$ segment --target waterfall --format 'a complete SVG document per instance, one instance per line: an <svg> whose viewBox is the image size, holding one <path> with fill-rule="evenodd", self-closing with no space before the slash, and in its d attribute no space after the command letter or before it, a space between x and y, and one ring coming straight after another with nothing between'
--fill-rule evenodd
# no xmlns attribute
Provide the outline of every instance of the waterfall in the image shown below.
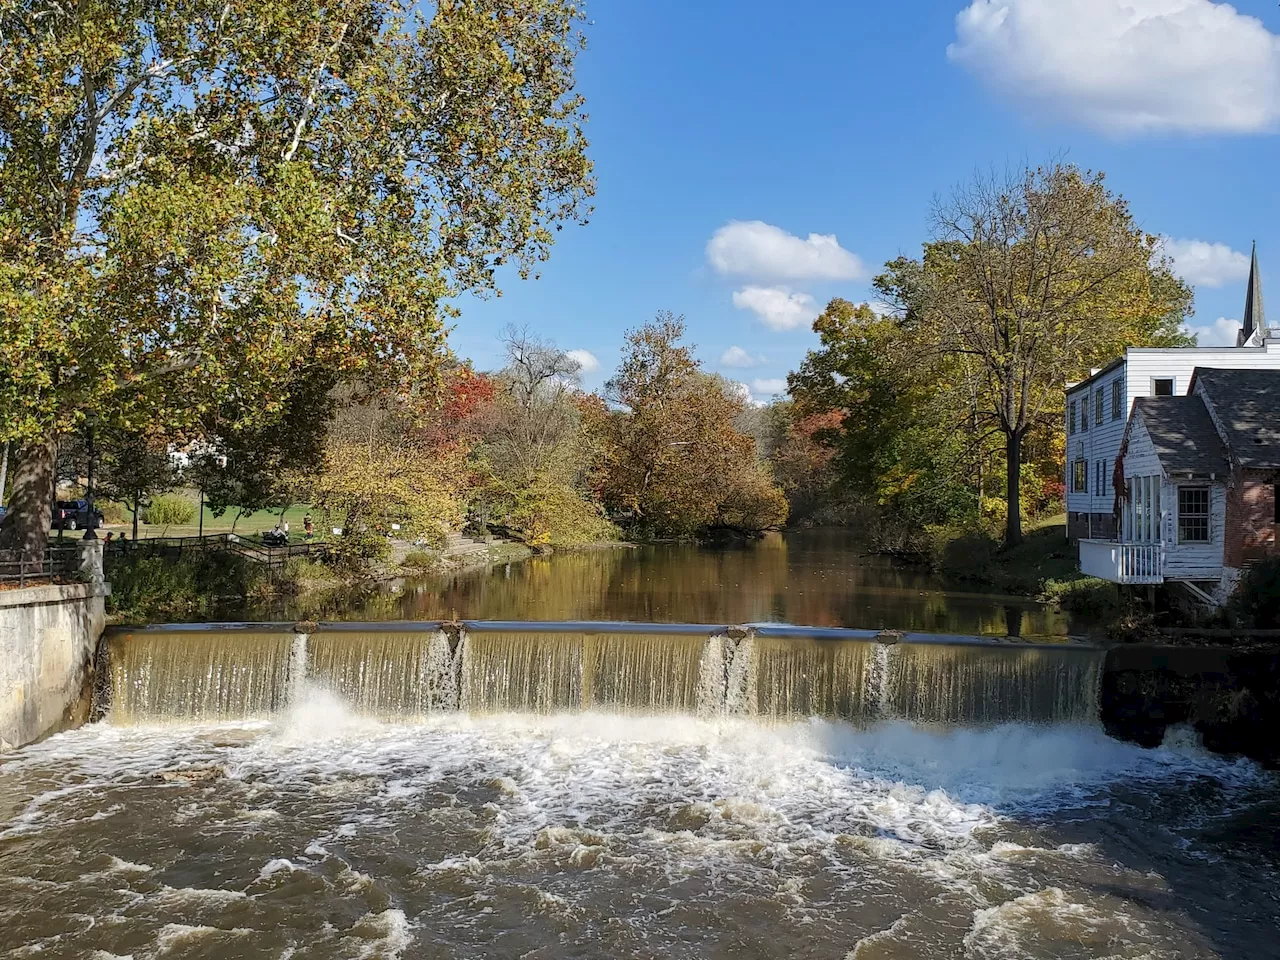
<svg viewBox="0 0 1280 960"><path fill-rule="evenodd" d="M140 633L113 636L110 641L110 719L123 724L168 721L218 722L267 715L285 707L290 693L290 665L294 634L220 630L206 632Z"/></svg>
<svg viewBox="0 0 1280 960"><path fill-rule="evenodd" d="M288 701L291 705L301 703L305 697L307 688L308 646L308 635L304 633L296 633L290 650L289 671L289 686Z"/></svg>
<svg viewBox="0 0 1280 960"><path fill-rule="evenodd" d="M622 625L483 625L450 633L434 625L382 627L370 624L314 628L308 633L246 629L188 628L113 632L108 638L110 721L121 724L173 721L209 722L268 716L304 699L311 689L327 690L361 714L386 719L417 717L440 711L548 713L587 710L639 714L682 713L701 716L754 716L779 721L817 716L864 724L896 718L919 724L989 725L1007 722L1095 722L1103 652L1080 645L1044 646L915 640L886 645L850 632L783 630L719 631Z"/></svg>

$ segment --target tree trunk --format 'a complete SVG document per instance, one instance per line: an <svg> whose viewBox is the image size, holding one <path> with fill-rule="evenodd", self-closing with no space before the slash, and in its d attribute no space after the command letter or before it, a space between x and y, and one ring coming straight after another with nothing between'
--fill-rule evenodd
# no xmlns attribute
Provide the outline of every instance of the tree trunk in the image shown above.
<svg viewBox="0 0 1280 960"><path fill-rule="evenodd" d="M136 493L133 499L132 524L133 539L135 543L138 539L138 528L139 520L138 515L140 507L140 493Z"/></svg>
<svg viewBox="0 0 1280 960"><path fill-rule="evenodd" d="M56 487L55 475L57 439L51 432L43 439L31 442L18 450L13 478L12 496L0 536L0 545L6 549L17 551L25 558L34 560L42 559L47 542Z"/></svg>
<svg viewBox="0 0 1280 960"><path fill-rule="evenodd" d="M10 447L10 442L6 441L0 454L0 505L3 505L5 501L4 494L7 482L8 467Z"/></svg>
<svg viewBox="0 0 1280 960"><path fill-rule="evenodd" d="M1005 541L1006 547L1014 547L1022 542L1022 526L1020 493L1021 446L1023 435L1021 430L1016 430L1006 435L1007 493L1007 521Z"/></svg>

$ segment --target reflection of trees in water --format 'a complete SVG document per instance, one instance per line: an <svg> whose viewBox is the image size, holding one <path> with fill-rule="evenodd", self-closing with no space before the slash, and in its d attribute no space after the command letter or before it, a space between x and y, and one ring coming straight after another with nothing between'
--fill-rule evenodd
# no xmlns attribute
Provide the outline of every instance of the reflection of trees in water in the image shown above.
<svg viewBox="0 0 1280 960"><path fill-rule="evenodd" d="M771 621L810 625L1004 635L1063 634L1067 625L1061 615L1034 603L952 591L935 575L865 554L850 534L843 531L809 531L785 536L774 534L754 542L723 545L660 544L628 549L608 549L561 553L482 571L426 579L408 584L402 596L378 594L323 603L324 610L291 614L310 618L407 619L621 620L720 624Z"/></svg>

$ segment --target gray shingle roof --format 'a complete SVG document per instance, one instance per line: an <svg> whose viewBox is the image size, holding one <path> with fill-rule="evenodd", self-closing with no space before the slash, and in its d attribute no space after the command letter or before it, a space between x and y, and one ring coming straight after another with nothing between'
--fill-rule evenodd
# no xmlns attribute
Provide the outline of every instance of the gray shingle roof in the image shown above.
<svg viewBox="0 0 1280 960"><path fill-rule="evenodd" d="M1223 427L1225 438L1234 458L1244 467L1263 468L1280 468L1280 370L1243 369L1231 370L1197 367L1193 378L1192 389L1202 391Z"/></svg>
<svg viewBox="0 0 1280 960"><path fill-rule="evenodd" d="M1185 475L1226 477L1229 472L1227 453L1202 398L1192 396L1148 397L1135 400L1135 413L1140 415L1163 467L1169 475Z"/></svg>

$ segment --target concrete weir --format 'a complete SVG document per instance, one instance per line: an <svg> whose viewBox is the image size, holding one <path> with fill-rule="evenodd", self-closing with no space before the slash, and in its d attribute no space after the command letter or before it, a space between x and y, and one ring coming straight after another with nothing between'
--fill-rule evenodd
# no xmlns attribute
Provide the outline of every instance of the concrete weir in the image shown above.
<svg viewBox="0 0 1280 960"><path fill-rule="evenodd" d="M61 728L79 724L89 717L94 653L105 626L104 601L111 589L103 582L37 586L0 592L0 752L15 749Z"/></svg>

